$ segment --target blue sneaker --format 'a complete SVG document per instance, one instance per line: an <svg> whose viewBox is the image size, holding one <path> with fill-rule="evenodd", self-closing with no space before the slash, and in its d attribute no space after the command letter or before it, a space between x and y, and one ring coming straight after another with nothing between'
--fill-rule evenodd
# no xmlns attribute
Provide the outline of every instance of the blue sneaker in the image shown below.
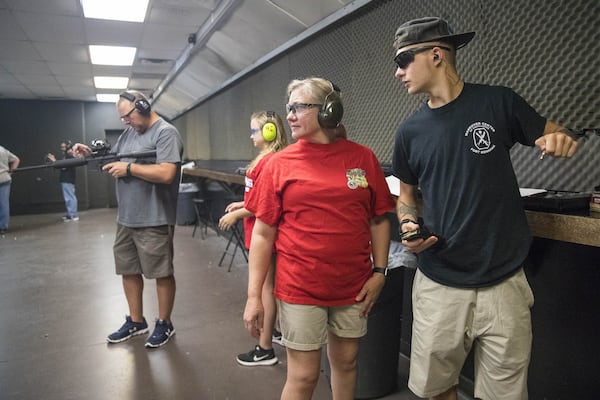
<svg viewBox="0 0 600 400"><path fill-rule="evenodd" d="M151 336L147 338L145 345L147 347L153 348L157 348L167 343L170 339L175 333L175 330L172 323L168 323L163 320L157 319L156 322L154 331Z"/></svg>
<svg viewBox="0 0 600 400"><path fill-rule="evenodd" d="M130 316L126 316L126 322L115 332L111 334L107 337L107 343L117 343L122 342L134 336L140 335L148 332L148 325L144 317L143 322L133 322Z"/></svg>

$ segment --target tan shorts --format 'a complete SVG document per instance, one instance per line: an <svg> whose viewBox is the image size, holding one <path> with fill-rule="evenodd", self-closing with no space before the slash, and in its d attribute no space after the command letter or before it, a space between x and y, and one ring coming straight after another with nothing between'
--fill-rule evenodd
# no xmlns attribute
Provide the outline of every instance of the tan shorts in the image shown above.
<svg viewBox="0 0 600 400"><path fill-rule="evenodd" d="M174 272L173 263L173 239L174 227L169 225L154 227L134 228L130 228L117 224L117 229L116 236L113 248L116 273L120 275L133 275L142 274L149 279L153 279L171 276Z"/></svg>
<svg viewBox="0 0 600 400"><path fill-rule="evenodd" d="M413 319L409 387L418 396L431 397L441 393L458 384L460 371L471 348L475 342L475 382L474 393L476 398L487 399L527 399L527 376L532 338L530 311L534 300L533 295L522 268L508 279L492 287L476 289L461 289L444 286L429 279L418 270L413 283Z"/></svg>
<svg viewBox="0 0 600 400"><path fill-rule="evenodd" d="M329 307L292 304L277 300L278 305L280 326L285 346L295 350L306 351L319 350L327 341L327 331L343 338L359 338L365 335L367 331L367 320L359 315L360 303L346 306Z"/></svg>

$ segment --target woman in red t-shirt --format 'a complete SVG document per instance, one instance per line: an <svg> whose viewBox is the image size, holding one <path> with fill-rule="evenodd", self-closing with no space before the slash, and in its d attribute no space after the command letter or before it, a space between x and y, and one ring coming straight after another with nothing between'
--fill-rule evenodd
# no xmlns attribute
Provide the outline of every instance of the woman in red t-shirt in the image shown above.
<svg viewBox="0 0 600 400"><path fill-rule="evenodd" d="M353 399L356 377L356 363L359 339L366 334L367 316L384 286L389 246L390 224L386 215L395 205L378 160L371 150L346 138L346 130L340 123L343 112L339 90L329 81L318 78L291 81L288 87L287 121L297 142L272 156L262 173L267 179L261 179L245 206L256 218L250 247L248 297L244 317L245 326L253 336L258 336L265 325L261 289L270 265L272 246L276 246L277 260L275 296L278 300L279 320L287 353L288 373L281 399L310 399L319 378L322 346L327 342L333 397L337 399Z"/></svg>
<svg viewBox="0 0 600 400"><path fill-rule="evenodd" d="M259 154L251 161L247 168L244 201L230 203L225 210L225 214L219 219L219 229L229 230L239 219L243 219L245 235L245 247L250 248L252 230L255 222L254 214L247 210L244 206L252 194L263 168L274 153L281 150L287 146L287 139L281 118L275 113L271 111L260 111L252 114L250 121L251 132L250 136L256 148L260 150ZM239 364L247 366L266 365L272 365L278 362L273 349L273 340L281 341L281 333L275 330L277 310L274 294L275 257L273 253L271 267L268 272L262 288L262 300L265 311L265 329L260 333L259 342L252 350L246 353L239 354L236 359Z"/></svg>

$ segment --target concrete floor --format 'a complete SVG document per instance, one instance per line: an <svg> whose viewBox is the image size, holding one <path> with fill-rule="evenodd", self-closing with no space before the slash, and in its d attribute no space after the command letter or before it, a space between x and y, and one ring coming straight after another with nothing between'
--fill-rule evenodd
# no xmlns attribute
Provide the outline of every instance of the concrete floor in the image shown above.
<svg viewBox="0 0 600 400"><path fill-rule="evenodd" d="M192 237L192 226L177 226L175 236L177 293L173 321L177 333L168 345L151 351L144 347L144 335L119 344L108 346L104 338L123 323L127 309L119 278L114 273L112 250L116 209L99 209L82 212L80 222L62 223L60 214L12 216L9 234L0 238L0 399L86 400L131 399L265 400L278 399L285 380L286 368L285 348L274 345L280 363L270 367L242 367L235 362L236 354L250 350L256 344L243 328L242 314L246 296L247 265L240 253L236 256L231 272L227 272L228 259L223 267L217 266L227 240L210 230L207 238L202 240L198 232ZM418 399L405 388L406 360L402 359L398 381L399 391L382 398L386 400ZM154 282L146 280L145 315L150 324L157 315ZM322 373L313 399L332 399L326 376Z"/></svg>

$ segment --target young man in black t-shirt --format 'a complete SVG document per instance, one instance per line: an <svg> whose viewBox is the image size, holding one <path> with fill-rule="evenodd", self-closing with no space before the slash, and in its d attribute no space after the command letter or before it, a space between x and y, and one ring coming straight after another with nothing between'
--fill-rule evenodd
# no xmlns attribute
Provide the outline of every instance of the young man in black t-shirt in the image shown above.
<svg viewBox="0 0 600 400"><path fill-rule="evenodd" d="M59 182L60 181L66 208L66 215L62 217L64 222L77 221L79 220L78 211L78 203L75 190L76 174L76 167L60 168ZM63 159L69 159L74 158L72 151L72 143L69 141L64 141L60 143L60 148L63 154ZM53 162L57 160L52 153L47 154L47 159Z"/></svg>
<svg viewBox="0 0 600 400"><path fill-rule="evenodd" d="M419 396L440 399L457 399L456 388L463 362L475 343L475 398L527 399L527 374L531 345L531 326L530 311L534 298L522 269L531 239L509 153L514 143L540 147L543 156L571 157L578 145L565 129L542 117L518 95L509 88L465 83L457 73L455 65L456 50L466 45L475 36L474 32L453 34L445 20L427 17L407 22L399 27L395 36L396 62L398 66L395 75L405 86L409 94L425 93L429 100L397 129L393 159L393 172L401 181L397 209L401 232L406 232L425 227L434 235L403 242L408 250L418 254L419 267L413 288L413 326L409 388ZM417 212L417 186L421 191L423 202L422 222Z"/></svg>

